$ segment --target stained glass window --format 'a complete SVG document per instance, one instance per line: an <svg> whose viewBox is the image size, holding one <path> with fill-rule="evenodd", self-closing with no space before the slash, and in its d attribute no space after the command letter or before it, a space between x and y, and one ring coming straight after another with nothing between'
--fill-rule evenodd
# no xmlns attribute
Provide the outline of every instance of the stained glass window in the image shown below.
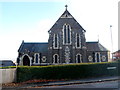
<svg viewBox="0 0 120 90"><path fill-rule="evenodd" d="M80 34L76 34L76 46L77 48L81 48L81 39Z"/></svg>
<svg viewBox="0 0 120 90"><path fill-rule="evenodd" d="M64 38L63 36L64 42L64 44L70 44L71 42L71 29L70 25L66 24L65 24L63 28L63 32L64 36L63 34Z"/></svg>
<svg viewBox="0 0 120 90"><path fill-rule="evenodd" d="M58 34L54 34L54 36L53 45L54 49L58 49Z"/></svg>

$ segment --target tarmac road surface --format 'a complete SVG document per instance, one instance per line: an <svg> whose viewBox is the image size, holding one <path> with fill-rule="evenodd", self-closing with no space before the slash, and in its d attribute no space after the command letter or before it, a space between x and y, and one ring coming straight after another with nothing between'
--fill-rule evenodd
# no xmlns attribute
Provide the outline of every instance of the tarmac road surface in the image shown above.
<svg viewBox="0 0 120 90"><path fill-rule="evenodd" d="M46 83L41 83L43 84L39 83L34 84L30 83L32 84L26 84L21 86L15 87L2 87L2 90L120 90L120 79L119 79L120 77L116 76L115 77L111 76L113 77L101 77L97 78L83 79L79 80L63 81L54 82Z"/></svg>
<svg viewBox="0 0 120 90"><path fill-rule="evenodd" d="M53 86L41 87L44 88L77 88L75 89L79 88L105 88L105 90L116 90L120 90L119 87L120 89L120 81L105 81L107 82L103 82L91 83L79 84L67 85L57 86ZM109 88L110 89L108 89L108 88ZM88 89L88 90L89 90L90 89ZM102 90L103 90L104 89L102 89Z"/></svg>

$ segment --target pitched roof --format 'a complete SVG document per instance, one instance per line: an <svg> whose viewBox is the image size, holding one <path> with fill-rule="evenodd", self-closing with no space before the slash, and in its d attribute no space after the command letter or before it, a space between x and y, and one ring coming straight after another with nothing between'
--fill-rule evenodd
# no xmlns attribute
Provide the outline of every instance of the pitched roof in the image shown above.
<svg viewBox="0 0 120 90"><path fill-rule="evenodd" d="M19 52L30 52L43 53L47 53L48 51L48 43L32 43L26 42L22 42L22 43L18 51Z"/></svg>
<svg viewBox="0 0 120 90"><path fill-rule="evenodd" d="M12 66L16 66L15 65L12 60L0 60L0 67Z"/></svg>
<svg viewBox="0 0 120 90"><path fill-rule="evenodd" d="M113 54L118 53L120 53L120 50L113 52Z"/></svg>
<svg viewBox="0 0 120 90"><path fill-rule="evenodd" d="M65 23L70 25L72 29L82 30L85 31L83 28L75 19L69 12L66 8L66 10L64 12L56 22L49 31L52 30L60 30L64 27L63 26Z"/></svg>
<svg viewBox="0 0 120 90"><path fill-rule="evenodd" d="M107 49L98 42L86 42L87 50L90 51L109 51Z"/></svg>
<svg viewBox="0 0 120 90"><path fill-rule="evenodd" d="M61 14L60 18L75 18L69 13L70 12L66 9L62 15Z"/></svg>

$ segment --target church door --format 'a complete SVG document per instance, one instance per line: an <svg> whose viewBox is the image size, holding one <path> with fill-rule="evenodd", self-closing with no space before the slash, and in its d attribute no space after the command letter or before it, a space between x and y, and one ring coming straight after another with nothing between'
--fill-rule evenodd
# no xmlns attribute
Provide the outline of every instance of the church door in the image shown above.
<svg viewBox="0 0 120 90"><path fill-rule="evenodd" d="M23 59L23 65L26 66L30 66L30 61L28 56L26 54Z"/></svg>

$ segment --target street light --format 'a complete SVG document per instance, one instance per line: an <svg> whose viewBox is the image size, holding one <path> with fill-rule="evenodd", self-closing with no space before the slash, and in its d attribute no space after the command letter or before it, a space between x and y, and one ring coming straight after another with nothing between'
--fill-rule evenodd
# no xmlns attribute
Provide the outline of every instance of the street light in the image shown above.
<svg viewBox="0 0 120 90"><path fill-rule="evenodd" d="M111 35L111 44L112 52L110 53L113 53L113 44L112 32L112 25L110 25L110 29ZM113 54L112 55L112 61L113 59Z"/></svg>

